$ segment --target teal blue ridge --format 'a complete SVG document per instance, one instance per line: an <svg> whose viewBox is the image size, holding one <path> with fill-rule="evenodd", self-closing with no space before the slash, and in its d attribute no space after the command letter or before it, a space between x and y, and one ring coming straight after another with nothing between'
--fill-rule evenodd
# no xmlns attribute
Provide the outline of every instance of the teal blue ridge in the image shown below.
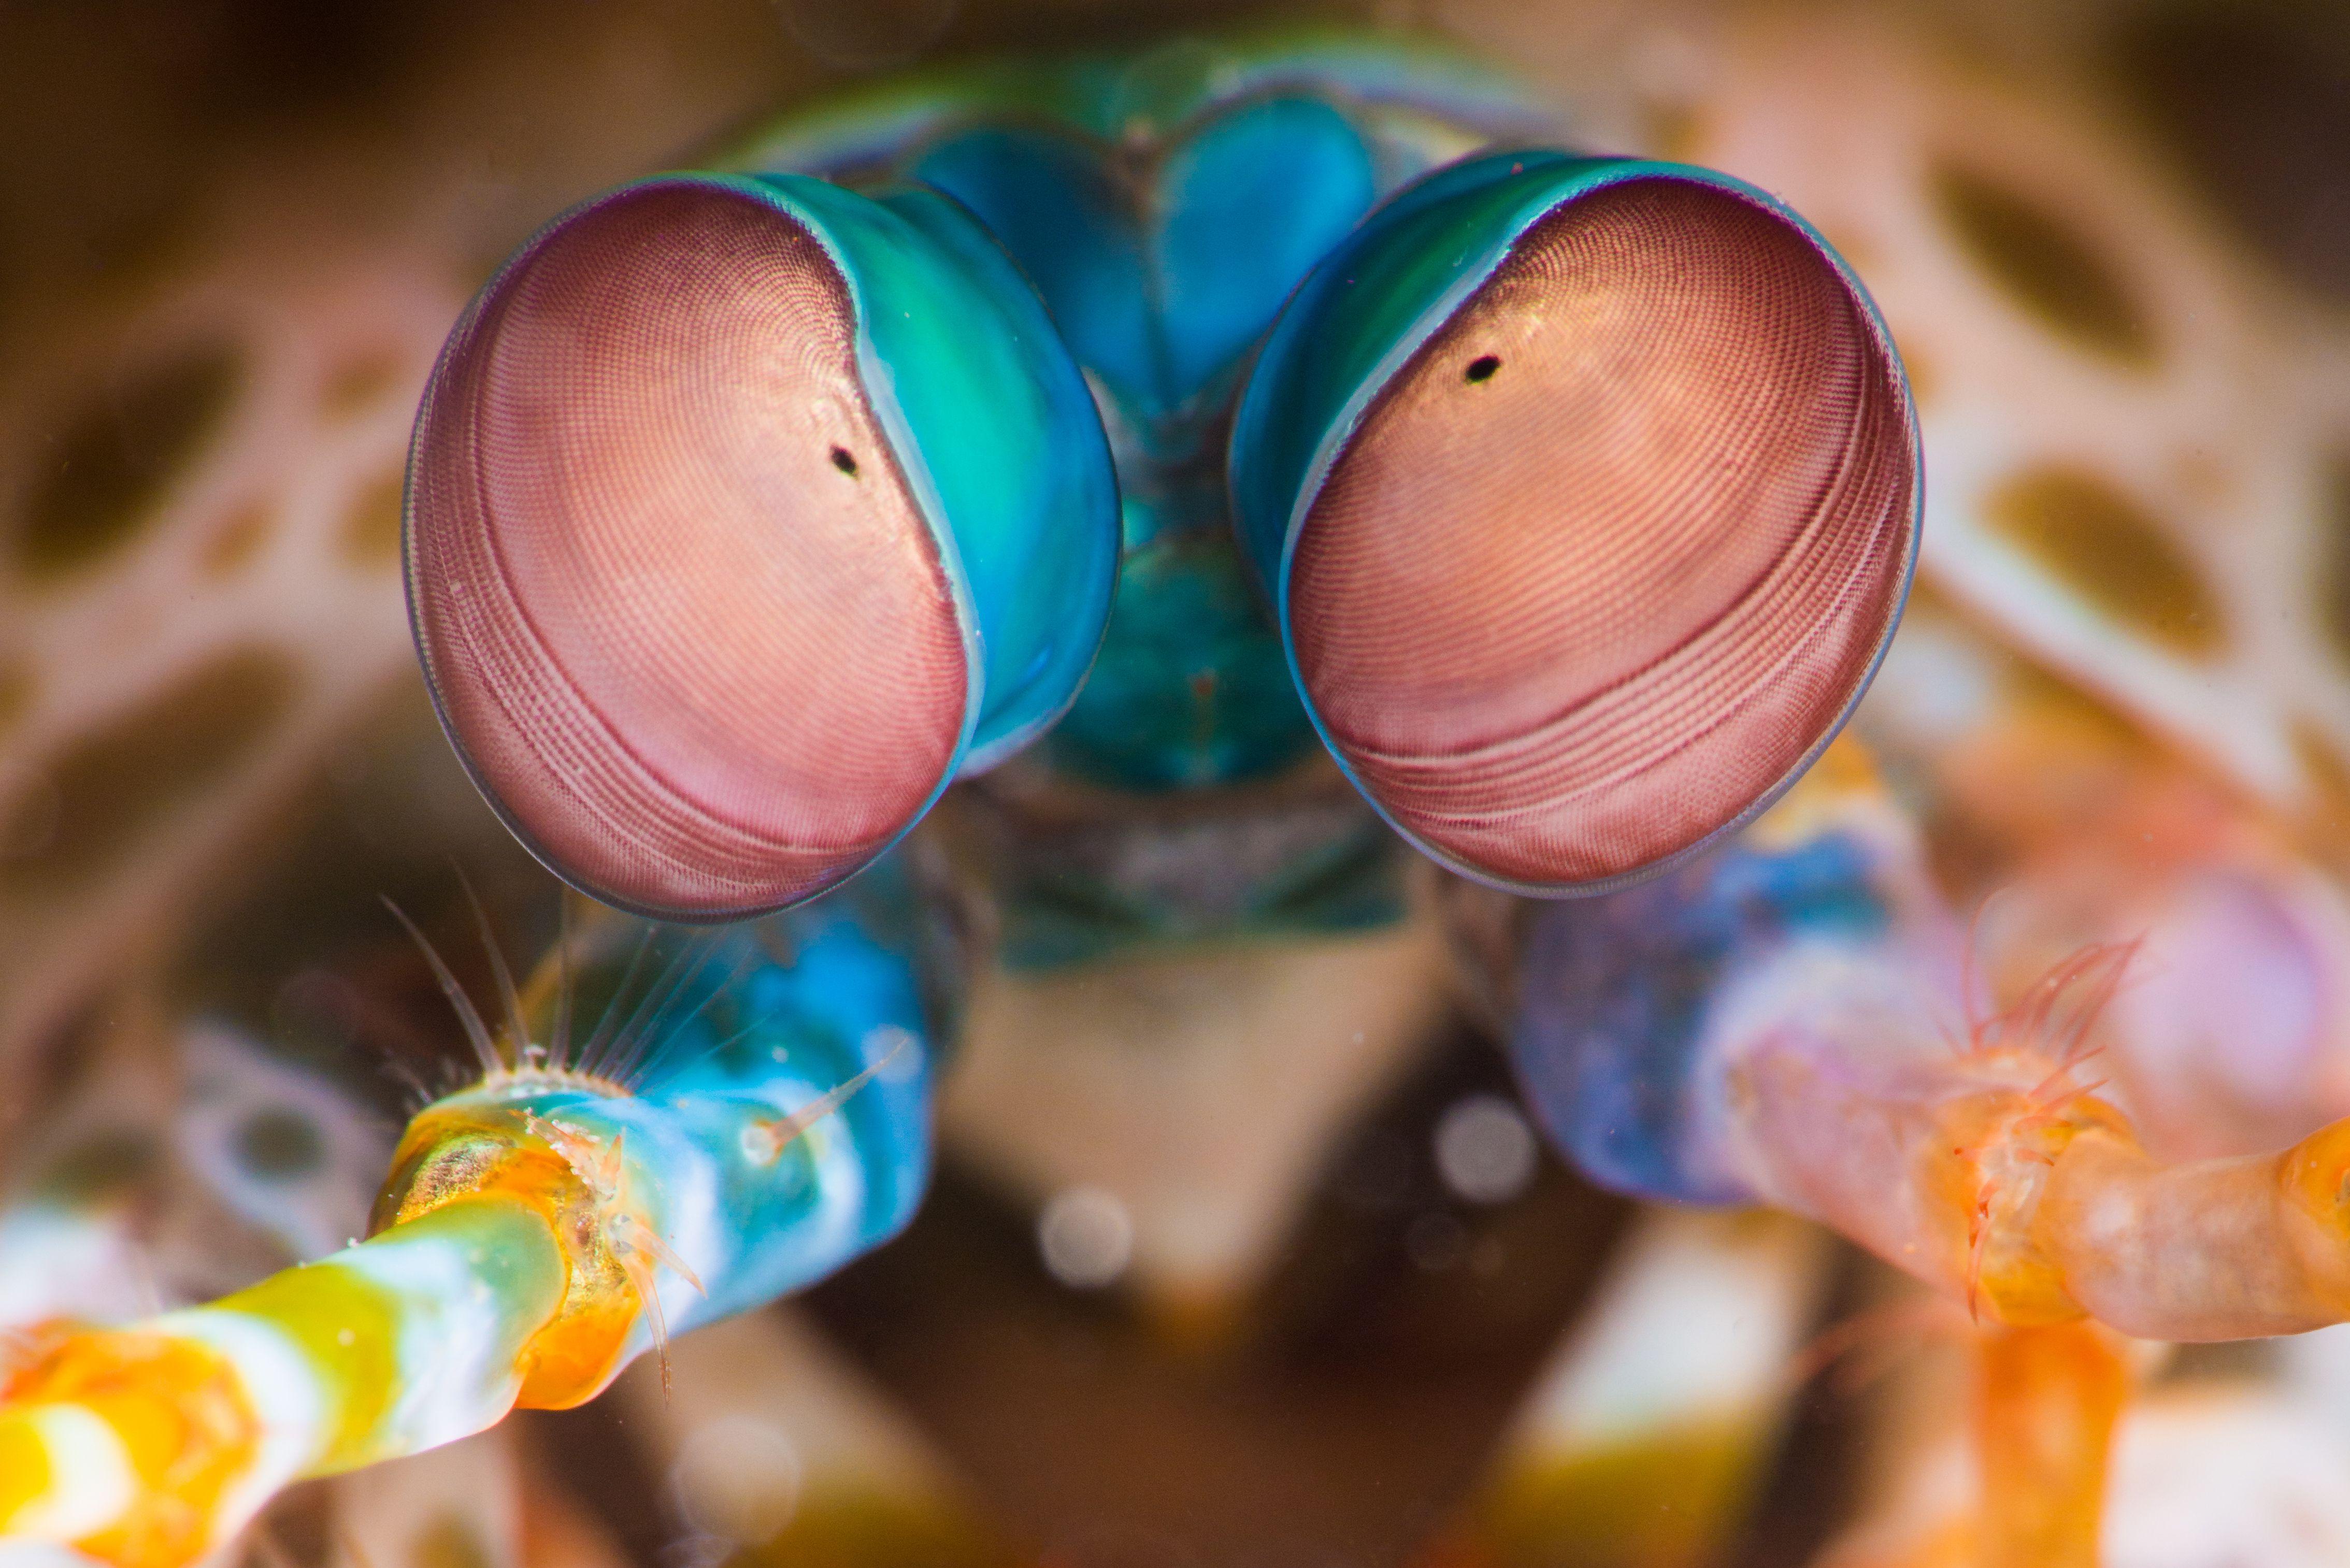
<svg viewBox="0 0 2350 1568"><path fill-rule="evenodd" d="M1242 357L1269 325L1295 281L1368 211L1376 197L1374 161L1359 133L1333 108L1302 99L1277 99L1243 103L1203 122L1193 138L1169 147L1147 182L1139 183L1102 150L1064 132L1022 126L974 128L928 151L910 171L966 203L1032 276L1079 360L1095 374L1116 432L1127 493L1119 592L1100 662L1047 748L1055 763L1097 782L1142 790L1195 787L1263 776L1297 763L1314 743L1272 628L1245 583L1224 522L1221 467L1181 459L1219 454L1201 426L1228 404Z"/></svg>
<svg viewBox="0 0 2350 1568"><path fill-rule="evenodd" d="M806 176L711 177L761 192L815 233L840 265L858 309L859 359L868 395L938 543L963 614L976 687L963 768L976 772L1018 749L1047 727L1073 701L1097 649L1109 610L1118 550L1117 484L1107 441L1084 379L1027 282L967 213L934 192L911 187L864 196Z"/></svg>
<svg viewBox="0 0 2350 1568"><path fill-rule="evenodd" d="M1163 444L1182 438L1188 404L1222 405L1240 358L1270 323L1298 276L1351 229L1376 199L1372 159L1359 134L1332 108L1303 99L1280 99L1241 104L1168 151L1147 193L1138 194L1099 151L1062 132L1022 127L982 127L950 139L920 157L910 171L964 202L1030 274L1078 358L1102 381L1122 433L1147 430ZM1126 549L1118 600L1101 659L1048 753L1080 774L1132 788L1183 788L1264 775L1295 763L1313 742L1270 625L1251 596L1222 521L1221 472L1183 470L1161 446L1156 464L1138 451L1127 459Z"/></svg>
<svg viewBox="0 0 2350 1568"><path fill-rule="evenodd" d="M1258 354L1234 417L1229 457L1232 517L1242 547L1275 613L1293 680L1302 694L1289 597L1291 565L1302 524L1336 458L1380 392L1416 353L1492 276L1522 234L1559 207L1625 181L1662 178L1711 186L1758 205L1803 232L1838 269L1889 349L1891 339L1864 286L1825 239L1785 204L1744 181L1700 167L1646 159L1580 156L1552 148L1496 150L1436 171L1395 195L1327 256L1295 293ZM1429 856L1480 881L1494 878L1426 843L1380 808L1392 827ZM1309 698L1305 705L1326 744L1332 739ZM1776 797L1775 790L1729 826L1733 828ZM1517 887L1522 893L1557 894L1557 887ZM1915 558L1914 545L1904 564L1903 596ZM1331 753L1351 779L1356 775L1334 743Z"/></svg>
<svg viewBox="0 0 2350 1568"><path fill-rule="evenodd" d="M951 194L976 214L1035 283L1066 343L1081 364L1128 400L1156 399L1164 378L1164 347L1151 311L1144 237L1131 220L1112 172L1092 149L1066 134L1023 125L977 127L941 142L912 163L910 175Z"/></svg>
<svg viewBox="0 0 2350 1568"><path fill-rule="evenodd" d="M1241 103L1167 149L1146 190L1136 190L1097 151L1061 132L1014 126L983 126L938 143L910 166L911 177L947 192L970 208L1035 281L1073 352L1143 418L1163 417L1192 400L1263 334L1298 280L1369 211L1378 194L1371 153L1358 131L1331 106L1296 98Z"/></svg>
<svg viewBox="0 0 2350 1568"><path fill-rule="evenodd" d="M1407 895L1398 842L1367 810L1355 815L1333 812L1288 828L1279 854L1270 856L1236 835L1196 847L1197 854L1221 853L1232 867L1231 896L1170 898L1087 874L1082 850L1057 862L1043 856L1027 856L1001 879L1007 891L997 957L1011 971L1044 971L1095 962L1142 944L1165 945L1282 936L1318 936L1375 930L1392 925L1404 912ZM1166 836L1178 853L1195 851L1178 830Z"/></svg>
<svg viewBox="0 0 2350 1568"><path fill-rule="evenodd" d="M1084 691L1042 748L1050 762L1082 776L1149 790L1173 790L1241 781L1280 773L1311 752L1315 734L1296 697L1278 639L1254 600L1254 591L1227 529L1165 529L1130 549L1123 564L1109 631Z"/></svg>
<svg viewBox="0 0 2350 1568"><path fill-rule="evenodd" d="M1299 280L1370 211L1378 195L1371 152L1363 136L1335 109L1305 99L1280 98L1240 105L1171 149L1159 174L1162 221L1156 279L1172 389L1190 389L1227 368L1265 331Z"/></svg>
<svg viewBox="0 0 2350 1568"><path fill-rule="evenodd" d="M1381 176L1386 187L1464 149L1460 142L1551 135L1557 116L1525 90L1445 39L1427 35L1374 35L1327 27L1279 25L1217 36L1173 38L1141 51L1076 52L1055 58L992 59L920 69L856 88L733 135L712 158L711 167L747 171L796 171L849 182L898 172L923 148L978 124L1047 125L1105 144L1149 146L1241 99L1284 95L1341 104L1399 163ZM1431 140L1449 150L1435 158L1415 155Z"/></svg>

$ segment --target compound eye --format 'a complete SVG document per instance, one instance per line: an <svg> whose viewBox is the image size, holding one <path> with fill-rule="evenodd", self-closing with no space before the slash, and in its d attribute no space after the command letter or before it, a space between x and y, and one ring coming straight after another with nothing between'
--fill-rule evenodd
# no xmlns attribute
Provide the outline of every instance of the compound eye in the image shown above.
<svg viewBox="0 0 2350 1568"><path fill-rule="evenodd" d="M734 918L802 900L862 867L919 816L959 764L985 691L962 557L941 543L951 521L927 514L913 476L941 466L900 402L876 395L851 244L823 230L824 213L754 182L688 177L629 186L572 213L533 239L483 294L447 347L419 417L408 502L409 585L420 652L446 726L482 788L525 842L567 878L607 901L669 919ZM878 204L827 189L853 223L888 228ZM986 339L990 301L955 300L963 329ZM1105 502L1093 524L1114 553L1114 513ZM925 235L910 228L889 242L919 256ZM960 258L942 256L929 275L956 280ZM1014 386L993 416L1020 410ZM929 368L897 366L900 384Z"/></svg>
<svg viewBox="0 0 2350 1568"><path fill-rule="evenodd" d="M1746 816L1798 774L1856 701L1898 617L1910 560L1918 485L1908 396L1893 352L1856 286L1816 238L1781 211L1722 181L1653 175L1618 180L1558 201L1519 227L1488 275L1440 318L1329 446L1321 481L1293 512L1285 625L1305 691L1332 746L1366 792L1405 834L1465 870L1534 892L1595 890L1666 862Z"/></svg>

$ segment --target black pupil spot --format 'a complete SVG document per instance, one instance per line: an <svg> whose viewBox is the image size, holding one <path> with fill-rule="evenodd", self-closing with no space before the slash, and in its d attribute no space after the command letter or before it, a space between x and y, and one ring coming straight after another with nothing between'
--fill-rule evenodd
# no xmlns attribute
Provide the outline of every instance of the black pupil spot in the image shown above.
<svg viewBox="0 0 2350 1568"><path fill-rule="evenodd" d="M1486 355L1474 359L1466 369L1465 376L1467 380L1473 383L1482 382L1492 378L1501 366L1499 356Z"/></svg>
<svg viewBox="0 0 2350 1568"><path fill-rule="evenodd" d="M835 446L830 450L830 458L833 464L841 472L853 476L858 472L858 464L853 455L845 448Z"/></svg>

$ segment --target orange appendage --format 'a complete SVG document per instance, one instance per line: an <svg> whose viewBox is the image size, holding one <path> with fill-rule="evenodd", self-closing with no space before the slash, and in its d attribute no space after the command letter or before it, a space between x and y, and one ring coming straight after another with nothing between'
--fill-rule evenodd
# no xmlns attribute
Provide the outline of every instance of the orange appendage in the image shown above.
<svg viewBox="0 0 2350 1568"><path fill-rule="evenodd" d="M518 1199L544 1216L567 1263L567 1288L557 1313L530 1339L518 1363L523 1384L516 1402L522 1407L565 1408L583 1403L601 1390L619 1370L621 1353L639 1313L653 1300L646 1258L651 1230L618 1191L619 1148L588 1150L581 1135L516 1107L476 1104L430 1107L412 1121L394 1158L393 1174L376 1206L374 1230L416 1218L447 1203L494 1193ZM609 1182L598 1182L608 1157L615 1174Z"/></svg>
<svg viewBox="0 0 2350 1568"><path fill-rule="evenodd" d="M1947 1239L1960 1256L1957 1270L1971 1315L2014 1325L2064 1323L2085 1314L2066 1289L2063 1269L2044 1243L2037 1227L2040 1201L2057 1160L2073 1140L2094 1128L2129 1137L2128 1124L2112 1106L2078 1091L2054 1106L2027 1093L1991 1091L1950 1101L1943 1107L1939 1135L1924 1147L1920 1181L1935 1212L1952 1220Z"/></svg>
<svg viewBox="0 0 2350 1568"><path fill-rule="evenodd" d="M593 1133L560 1120L530 1116L525 1124L561 1155L594 1201L603 1243L624 1271L642 1309L650 1314L665 1390L669 1382L666 1325L656 1287L656 1267L668 1266L698 1292L707 1294L699 1278L660 1236L648 1217L629 1199L623 1147L624 1133L616 1133L608 1144Z"/></svg>
<svg viewBox="0 0 2350 1568"><path fill-rule="evenodd" d="M2010 1009L1971 1022L1961 1058L1968 1067L2030 1083L2027 1088L1992 1088L1954 1098L1940 1111L1940 1137L1927 1143L1920 1179L1938 1213L1958 1216L1963 1240L1965 1292L1970 1314L2014 1325L2059 1324L2080 1318L2085 1310L2065 1289L2064 1272L2037 1231L2040 1201L2058 1159L2074 1139L2093 1128L2135 1143L2127 1119L2096 1094L2103 1081L2083 1081L2083 1070L2097 1053L2088 1043L2095 1023L2116 992L2138 943L2089 945L2053 967L2032 984Z"/></svg>
<svg viewBox="0 0 2350 1568"><path fill-rule="evenodd" d="M2129 1368L2116 1337L2092 1324L1994 1331L1982 1336L1978 1361L1978 1452L1982 1478L1980 1568L2095 1568L2110 1438L2129 1388Z"/></svg>
<svg viewBox="0 0 2350 1568"><path fill-rule="evenodd" d="M255 1463L263 1437L262 1425L231 1362L197 1342L150 1331L59 1327L50 1330L0 1386L0 1401L19 1407L71 1403L95 1415L118 1434L139 1485L133 1502L115 1524L74 1544L89 1556L127 1568L169 1568L192 1561L210 1547L223 1494Z"/></svg>
<svg viewBox="0 0 2350 1568"><path fill-rule="evenodd" d="M2350 1120L2333 1122L2295 1144L2282 1155L2282 1185L2300 1207L2328 1229L2350 1233Z"/></svg>
<svg viewBox="0 0 2350 1568"><path fill-rule="evenodd" d="M2297 1239L2309 1291L2330 1307L2333 1321L2350 1320L2350 1119L2332 1123L2290 1147L2279 1157L2275 1179L2291 1210L2298 1211L2302 1221L2287 1232Z"/></svg>

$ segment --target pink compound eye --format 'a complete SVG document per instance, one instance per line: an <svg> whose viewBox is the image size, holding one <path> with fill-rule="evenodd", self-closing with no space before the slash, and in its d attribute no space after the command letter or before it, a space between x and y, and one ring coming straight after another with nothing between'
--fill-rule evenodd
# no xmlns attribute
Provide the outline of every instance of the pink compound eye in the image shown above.
<svg viewBox="0 0 2350 1568"><path fill-rule="evenodd" d="M608 901L671 917L706 918L767 909L817 890L859 866L919 813L951 766L962 735L968 688L965 649L939 554L860 383L851 292L824 245L786 212L721 189L661 183L626 190L571 215L534 240L484 294L443 355L419 421L409 504L409 563L416 631L442 714L478 780L521 836L567 877Z"/></svg>
<svg viewBox="0 0 2350 1568"><path fill-rule="evenodd" d="M1782 213L1721 182L1652 176L1621 180L1560 202L1523 227L1488 275L1366 402L1296 521L1287 587L1288 628L1300 677L1328 739L1361 785L1403 831L1465 869L1534 891L1586 891L1655 867L1739 820L1797 774L1857 698L1899 611L1910 556L1918 483L1907 387L1868 306L1818 240Z"/></svg>
<svg viewBox="0 0 2350 1568"><path fill-rule="evenodd" d="M1106 625L1119 540L1116 479L1091 394L1028 283L969 214L936 192L910 187L868 197L801 176L668 175L614 191L558 220L519 251L458 325L428 388L411 452L406 520L410 601L421 656L447 730L484 794L556 873L604 900L668 919L739 919L807 899L862 867L915 823L956 770L1006 755L1049 724L1076 694Z"/></svg>

